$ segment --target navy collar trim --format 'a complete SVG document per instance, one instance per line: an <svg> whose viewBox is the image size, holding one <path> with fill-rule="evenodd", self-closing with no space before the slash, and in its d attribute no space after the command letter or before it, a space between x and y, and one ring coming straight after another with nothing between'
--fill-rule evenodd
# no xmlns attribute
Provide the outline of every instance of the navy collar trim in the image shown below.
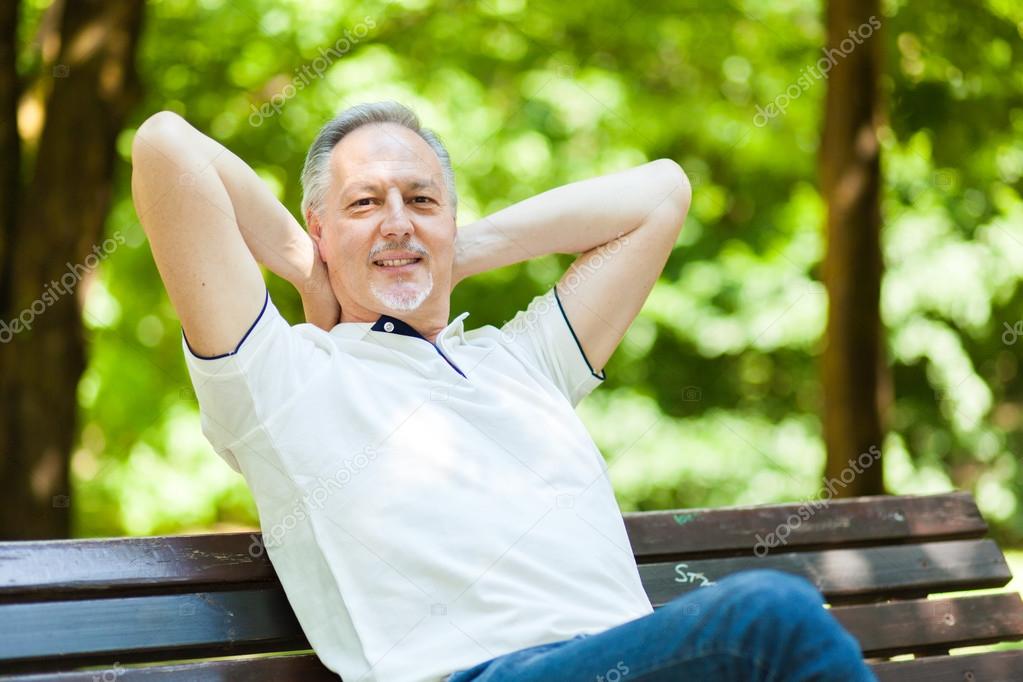
<svg viewBox="0 0 1023 682"><path fill-rule="evenodd" d="M373 331L395 334L428 340L410 325L399 319L385 314L380 316L376 323L370 328Z"/></svg>
<svg viewBox="0 0 1023 682"><path fill-rule="evenodd" d="M429 341L410 325L399 319L385 314L380 316L377 321L371 328L372 331L402 335L421 339L432 345L437 352L458 374L467 379L467 377L462 370L457 367L451 359L447 357L435 343Z"/></svg>

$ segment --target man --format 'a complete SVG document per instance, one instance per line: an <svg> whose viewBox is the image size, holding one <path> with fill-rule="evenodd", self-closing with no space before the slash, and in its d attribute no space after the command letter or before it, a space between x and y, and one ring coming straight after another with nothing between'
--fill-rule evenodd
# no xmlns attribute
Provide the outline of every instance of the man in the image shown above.
<svg viewBox="0 0 1023 682"><path fill-rule="evenodd" d="M200 403L203 431L220 455L246 478L256 500L266 549L308 639L324 664L350 682L656 680L870 680L856 642L821 608L821 597L806 581L767 570L738 574L653 611L643 588L602 457L574 412L576 404L605 379L603 367L640 309L668 258L689 207L690 189L682 169L670 159L556 188L457 229L454 179L447 151L406 107L390 102L352 106L326 125L311 146L303 172L305 232L240 159L172 113L160 112L141 125L133 145L133 196L159 270L183 328L183 353ZM464 329L465 312L449 322L451 290L468 276L553 252L582 254L559 281L503 327ZM259 262L298 288L309 324L291 326L280 316L264 285Z"/></svg>

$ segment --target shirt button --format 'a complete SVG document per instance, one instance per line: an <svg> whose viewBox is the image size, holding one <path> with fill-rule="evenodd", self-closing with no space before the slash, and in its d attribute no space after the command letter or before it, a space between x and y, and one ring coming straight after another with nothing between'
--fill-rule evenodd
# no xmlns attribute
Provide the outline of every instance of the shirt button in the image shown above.
<svg viewBox="0 0 1023 682"><path fill-rule="evenodd" d="M384 330L388 332L390 332L394 330L394 324L389 321L384 323Z"/></svg>

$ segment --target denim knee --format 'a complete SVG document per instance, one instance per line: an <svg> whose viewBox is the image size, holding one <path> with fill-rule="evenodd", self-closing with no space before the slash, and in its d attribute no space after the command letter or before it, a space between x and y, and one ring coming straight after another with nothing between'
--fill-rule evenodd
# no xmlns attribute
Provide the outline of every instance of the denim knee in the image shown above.
<svg viewBox="0 0 1023 682"><path fill-rule="evenodd" d="M827 617L827 611L823 608L824 597L814 585L803 577L773 569L754 569L735 574L730 584L731 599L741 602L744 611L784 618L768 618L776 627L780 626L790 631L796 631L809 627L818 627Z"/></svg>
<svg viewBox="0 0 1023 682"><path fill-rule="evenodd" d="M728 576L720 581L720 585L727 588L729 595L743 600L745 604L765 608L781 606L790 611L794 608L802 606L821 607L824 602L823 596L813 584L803 577L773 569L749 569Z"/></svg>
<svg viewBox="0 0 1023 682"><path fill-rule="evenodd" d="M762 614L766 613L785 614L783 619L766 619L773 623L772 627L781 628L789 635L812 633L812 638L821 641L828 641L830 645L846 651L854 660L860 661L860 649L855 639L840 626L823 606L824 598L820 591L808 580L803 577L772 569L753 569L729 576L731 587L728 597L742 602L746 609ZM776 636L783 636L782 632L776 632Z"/></svg>
<svg viewBox="0 0 1023 682"><path fill-rule="evenodd" d="M715 652L747 658L756 670L792 671L817 669L834 669L821 680L867 680L858 644L823 607L824 599L819 590L805 578L773 569L750 569L718 579L715 584L700 588L665 605L673 621L686 633L685 626L695 627L695 635L691 630L685 645L702 653ZM811 676L798 679L819 679Z"/></svg>

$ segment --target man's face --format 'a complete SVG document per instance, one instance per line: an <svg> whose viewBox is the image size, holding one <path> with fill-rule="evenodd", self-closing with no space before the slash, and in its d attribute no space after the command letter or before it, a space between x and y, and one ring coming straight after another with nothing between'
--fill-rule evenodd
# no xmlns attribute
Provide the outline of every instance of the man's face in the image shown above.
<svg viewBox="0 0 1023 682"><path fill-rule="evenodd" d="M332 177L320 220L318 246L330 273L331 285L343 308L354 314L394 314L436 309L441 296L446 304L450 294L454 252L455 222L439 159L429 145L414 132L396 124L367 124L346 135L333 150L330 163Z"/></svg>

